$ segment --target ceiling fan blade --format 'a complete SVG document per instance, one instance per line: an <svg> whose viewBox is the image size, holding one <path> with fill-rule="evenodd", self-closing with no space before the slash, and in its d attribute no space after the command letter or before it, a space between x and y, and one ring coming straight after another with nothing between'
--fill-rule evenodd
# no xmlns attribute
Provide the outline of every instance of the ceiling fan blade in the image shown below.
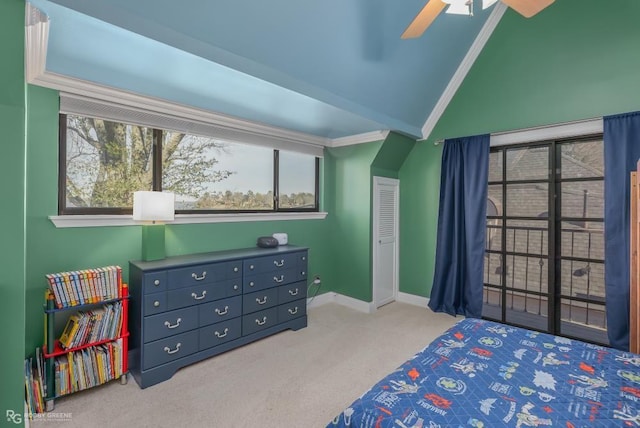
<svg viewBox="0 0 640 428"><path fill-rule="evenodd" d="M428 2L418 14L404 32L401 37L403 39L420 37L423 33L447 5L441 0L429 0Z"/></svg>
<svg viewBox="0 0 640 428"><path fill-rule="evenodd" d="M529 18L535 15L553 3L556 0L502 0L503 4L504 3L525 17Z"/></svg>

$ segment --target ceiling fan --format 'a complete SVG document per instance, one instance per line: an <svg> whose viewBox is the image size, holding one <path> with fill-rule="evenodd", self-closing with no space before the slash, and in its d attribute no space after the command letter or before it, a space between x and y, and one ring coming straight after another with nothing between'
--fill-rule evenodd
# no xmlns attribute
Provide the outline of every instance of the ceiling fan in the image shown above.
<svg viewBox="0 0 640 428"><path fill-rule="evenodd" d="M473 0L428 0L427 3L410 24L404 32L401 37L403 39L420 37L423 33L445 7L449 6L448 13L473 15ZM554 2L556 0L500 0L520 14L528 18L533 16ZM489 7L499 0L482 0L484 9Z"/></svg>

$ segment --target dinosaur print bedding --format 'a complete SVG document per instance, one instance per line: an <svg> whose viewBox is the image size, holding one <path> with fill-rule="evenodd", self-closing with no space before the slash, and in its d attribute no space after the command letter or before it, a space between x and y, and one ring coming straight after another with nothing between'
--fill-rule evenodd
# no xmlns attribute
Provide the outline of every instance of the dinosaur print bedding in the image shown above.
<svg viewBox="0 0 640 428"><path fill-rule="evenodd" d="M596 427L640 427L640 356L578 341L478 319L463 319L342 411L327 427L379 428L496 427L544 427L551 426L567 428Z"/></svg>

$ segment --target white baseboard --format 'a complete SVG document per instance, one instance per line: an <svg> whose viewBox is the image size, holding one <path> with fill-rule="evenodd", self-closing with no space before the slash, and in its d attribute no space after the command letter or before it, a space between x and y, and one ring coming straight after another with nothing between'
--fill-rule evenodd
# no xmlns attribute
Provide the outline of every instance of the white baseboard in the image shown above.
<svg viewBox="0 0 640 428"><path fill-rule="evenodd" d="M402 292L398 292L396 300L398 302L410 304L422 307L427 307L430 299L425 297L420 296Z"/></svg>
<svg viewBox="0 0 640 428"><path fill-rule="evenodd" d="M307 298L308 308L317 307L329 303L335 303L346 306L358 311L368 313L372 313L376 311L375 304L372 302L366 302L347 296L333 292L329 292L317 296L311 300ZM399 292L397 296L396 301L417 306L426 308L428 305L429 299L425 297L415 295L407 293Z"/></svg>
<svg viewBox="0 0 640 428"><path fill-rule="evenodd" d="M360 312L372 313L376 310L373 302L366 302L347 296L333 292L329 292L317 296L309 302L310 299L307 299L309 308L317 307L329 303L334 303L349 307Z"/></svg>

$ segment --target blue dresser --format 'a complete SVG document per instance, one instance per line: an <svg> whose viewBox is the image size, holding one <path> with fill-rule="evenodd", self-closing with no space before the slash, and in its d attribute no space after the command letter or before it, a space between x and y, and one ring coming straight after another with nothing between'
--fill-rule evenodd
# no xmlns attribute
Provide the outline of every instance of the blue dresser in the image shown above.
<svg viewBox="0 0 640 428"><path fill-rule="evenodd" d="M307 326L306 304L308 249L291 245L272 248L253 248L178 256L155 261L131 261L129 267L130 316L129 327L130 332L129 369L140 387L144 388L169 379L179 368L224 352L287 329L297 330Z"/></svg>

